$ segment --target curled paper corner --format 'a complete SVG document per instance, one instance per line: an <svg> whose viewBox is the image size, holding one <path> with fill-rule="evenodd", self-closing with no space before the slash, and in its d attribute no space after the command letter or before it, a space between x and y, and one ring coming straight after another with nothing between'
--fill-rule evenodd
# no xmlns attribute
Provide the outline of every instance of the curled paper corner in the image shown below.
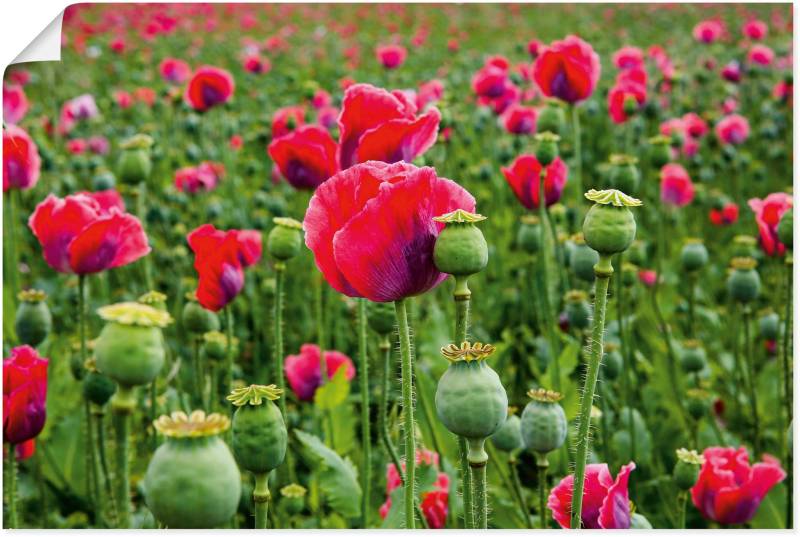
<svg viewBox="0 0 800 537"><path fill-rule="evenodd" d="M11 63L11 65L25 62L48 61L60 61L61 57L61 34L64 11L62 10L23 50Z"/></svg>

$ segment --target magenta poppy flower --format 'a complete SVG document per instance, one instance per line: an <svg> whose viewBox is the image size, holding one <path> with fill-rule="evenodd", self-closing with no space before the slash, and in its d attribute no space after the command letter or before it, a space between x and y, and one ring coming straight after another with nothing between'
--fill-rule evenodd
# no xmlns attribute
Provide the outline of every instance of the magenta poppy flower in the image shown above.
<svg viewBox="0 0 800 537"><path fill-rule="evenodd" d="M67 141L66 146L68 152L74 155L79 155L85 153L88 149L88 144L86 140L81 138L75 138Z"/></svg>
<svg viewBox="0 0 800 537"><path fill-rule="evenodd" d="M644 54L640 48L631 46L625 46L615 52L612 57L612 60L615 66L619 69L644 68Z"/></svg>
<svg viewBox="0 0 800 537"><path fill-rule="evenodd" d="M459 209L474 212L475 200L466 190L451 180L437 177L435 170L429 167L419 167L405 163L366 162L340 172L318 187L310 202L304 219L305 241L314 254L317 266L334 289L349 296L364 297L376 302L389 302L424 293L441 283L447 276L437 270L433 261L433 245L444 224L433 221L434 217Z"/></svg>
<svg viewBox="0 0 800 537"><path fill-rule="evenodd" d="M97 117L100 113L94 98L91 94L83 94L68 101L63 104L60 113L58 129L60 133L64 134L70 132L78 122L92 119Z"/></svg>
<svg viewBox="0 0 800 537"><path fill-rule="evenodd" d="M713 43L722 37L724 30L722 23L716 20L706 20L698 23L693 29L693 37L699 42L707 44Z"/></svg>
<svg viewBox="0 0 800 537"><path fill-rule="evenodd" d="M7 124L3 131L3 192L13 189L27 190L33 188L37 183L40 175L41 161L36 143L30 137L24 129L12 124Z"/></svg>
<svg viewBox="0 0 800 537"><path fill-rule="evenodd" d="M290 355L285 358L284 369L289 385L300 401L309 401L313 400L317 388L321 385L320 350L316 344L302 344L299 355ZM336 373L341 367L345 367L345 377L349 381L354 378L356 371L352 360L341 352L335 351L325 351L326 370L329 379L333 378Z"/></svg>
<svg viewBox="0 0 800 537"><path fill-rule="evenodd" d="M752 519L763 499L772 487L783 480L786 476L778 461L769 455L764 455L762 462L750 465L747 450L743 447L736 449L729 447L708 447L703 452L704 462L697 481L691 490L692 502L705 518L724 524L743 524Z"/></svg>
<svg viewBox="0 0 800 537"><path fill-rule="evenodd" d="M693 138L702 138L708 131L708 126L705 120L704 120L697 114L693 112L688 112L682 117L683 125L686 133Z"/></svg>
<svg viewBox="0 0 800 537"><path fill-rule="evenodd" d="M482 97L493 98L501 96L504 92L508 76L508 65L502 66L502 64L488 62L474 74L471 82L473 91L477 96Z"/></svg>
<svg viewBox="0 0 800 537"><path fill-rule="evenodd" d="M16 124L21 121L28 111L29 105L26 95L22 86L15 84L9 85L3 84L3 121L7 124Z"/></svg>
<svg viewBox="0 0 800 537"><path fill-rule="evenodd" d="M491 108L496 115L501 115L511 106L519 102L521 97L521 91L511 80L507 79L504 88L503 93L496 97L485 97L483 96L478 98L478 104L482 106L487 106Z"/></svg>
<svg viewBox="0 0 800 537"><path fill-rule="evenodd" d="M626 122L629 118L626 109L626 102L634 102L637 110L643 105L647 97L646 92L646 87L642 84L637 83L629 80L623 80L617 82L613 88L608 92L608 109L609 115L614 123L619 124Z"/></svg>
<svg viewBox="0 0 800 537"><path fill-rule="evenodd" d="M539 207L540 178L542 166L534 155L522 155L517 157L510 167L501 168L504 175L519 201L529 210L533 210ZM547 167L544 188L545 202L548 207L556 203L560 200L563 190L567 181L568 169L560 157L556 157Z"/></svg>
<svg viewBox="0 0 800 537"><path fill-rule="evenodd" d="M188 63L176 58L165 58L159 65L159 71L162 78L166 81L175 84L183 84L191 75L191 69Z"/></svg>
<svg viewBox="0 0 800 537"><path fill-rule="evenodd" d="M271 134L273 140L281 137L291 132L301 126L305 124L305 109L301 106L289 106L277 109L272 117Z"/></svg>
<svg viewBox="0 0 800 537"><path fill-rule="evenodd" d="M103 136L91 136L87 141L88 148L92 153L100 155L104 155L108 153L110 149L110 144L107 138Z"/></svg>
<svg viewBox="0 0 800 537"><path fill-rule="evenodd" d="M662 167L660 172L661 180L661 200L666 204L677 207L682 207L691 203L694 197L694 186L689 175L682 165L674 163L668 163Z"/></svg>
<svg viewBox="0 0 800 537"><path fill-rule="evenodd" d="M271 64L269 60L257 54L251 54L244 59L243 64L244 69L249 72L255 74L263 74L268 73L271 69Z"/></svg>
<svg viewBox="0 0 800 537"><path fill-rule="evenodd" d="M401 66L405 61L407 56L407 52L406 48L400 45L392 44L387 45L380 45L376 46L375 53L376 57L383 67L387 69L395 69Z"/></svg>
<svg viewBox="0 0 800 537"><path fill-rule="evenodd" d="M367 84L355 84L346 89L338 122L340 130L340 140L339 151L341 168L346 169L355 164L372 160L390 163L402 161L410 162L431 147L436 141L441 114L434 106L417 117L417 106L400 91L390 91Z"/></svg>
<svg viewBox="0 0 800 537"><path fill-rule="evenodd" d="M211 66L202 66L196 70L189 81L184 94L184 99L187 104L197 111L203 112L215 106L228 102L233 95L235 88L234 80L231 74L223 69Z"/></svg>
<svg viewBox="0 0 800 537"><path fill-rule="evenodd" d="M635 463L631 462L621 468L615 480L610 472L607 464L586 464L586 471L581 516L582 527L589 529L629 529L631 520L631 513L628 492L628 483L630 474L636 467ZM563 529L570 529L570 520L574 475L568 475L557 484L550 493L547 505L552 511L553 517Z"/></svg>
<svg viewBox="0 0 800 537"><path fill-rule="evenodd" d="M775 54L773 50L767 46L762 44L755 44L749 50L747 56L748 63L758 65L765 67L771 65L775 57Z"/></svg>
<svg viewBox="0 0 800 537"><path fill-rule="evenodd" d="M538 113L535 108L517 104L513 104L506 109L501 118L503 126L509 133L519 135L536 133L536 122Z"/></svg>
<svg viewBox="0 0 800 537"><path fill-rule="evenodd" d="M268 153L279 168L281 173L294 188L312 190L339 171L337 145L329 132L325 129L315 125L307 125L272 141L268 148Z"/></svg>
<svg viewBox="0 0 800 537"><path fill-rule="evenodd" d="M776 99L780 101L787 102L791 105L791 101L793 94L793 84L785 81L786 80L781 80L774 85L772 92L772 96Z"/></svg>
<svg viewBox="0 0 800 537"><path fill-rule="evenodd" d="M534 65L534 79L543 93L549 97L555 97L572 104L585 100L592 95L600 75L601 67L599 57L590 45L576 36L570 35L563 40L554 42L543 51L537 59Z"/></svg>
<svg viewBox="0 0 800 537"><path fill-rule="evenodd" d="M739 208L737 204L733 202L728 202L723 204L721 208L712 208L709 212L709 219L714 226L727 226L737 222L739 215Z"/></svg>
<svg viewBox="0 0 800 537"><path fill-rule="evenodd" d="M747 203L754 213L759 231L761 245L766 254L770 256L779 256L784 254L786 246L778 240L777 228L779 223L785 212L789 210L793 205L792 197L788 194L781 192L769 194L765 199L752 198Z"/></svg>
<svg viewBox="0 0 800 537"><path fill-rule="evenodd" d="M60 272L80 274L89 274L129 264L148 254L151 250L140 221L135 217L125 212L116 204L109 204L105 194L81 193L60 199L51 194L39 204L27 222L42 247L45 260L52 268Z"/></svg>
<svg viewBox="0 0 800 537"><path fill-rule="evenodd" d="M653 287L657 283L658 279L658 274L655 270L641 269L638 272L638 278L642 284L649 288Z"/></svg>
<svg viewBox="0 0 800 537"><path fill-rule="evenodd" d="M722 78L730 82L734 83L738 83L741 81L742 75L740 64L736 61L731 61L725 65L721 71Z"/></svg>
<svg viewBox="0 0 800 537"><path fill-rule="evenodd" d="M79 192L79 194L89 196L99 204L102 211L109 212L116 210L120 212L125 212L126 208L122 196L114 189L109 189L105 190L92 192Z"/></svg>
<svg viewBox="0 0 800 537"><path fill-rule="evenodd" d="M205 308L212 311L219 311L235 298L241 291L244 285L244 269L256 263L261 258L262 250L261 233L253 230L217 230L212 224L204 224L188 234L187 240L195 256L194 267L198 274L199 278L196 294L199 303Z"/></svg>
<svg viewBox="0 0 800 537"><path fill-rule="evenodd" d="M718 122L715 127L715 131L718 138L723 144L729 144L738 145L744 142L748 137L750 132L749 121L744 117L737 114L732 114L725 117Z"/></svg>
<svg viewBox="0 0 800 537"><path fill-rule="evenodd" d="M318 110L332 105L332 98L330 94L326 91L319 88L315 93L312 99L312 106Z"/></svg>
<svg viewBox="0 0 800 537"><path fill-rule="evenodd" d="M743 24L741 31L744 37L754 40L761 40L765 38L769 29L765 22L758 20L750 20Z"/></svg>
<svg viewBox="0 0 800 537"><path fill-rule="evenodd" d="M416 452L416 464L420 467L433 467L437 472L437 477L432 486L432 490L421 491L420 496L422 501L420 507L430 529L439 529L445 527L448 509L448 498L450 483L449 477L446 473L439 471L439 458L437 453L427 450L421 449ZM392 507L391 493L402 485L402 481L394 464L390 463L386 467L386 500L379 510L380 517L385 519ZM405 471L405 459L399 465Z"/></svg>
<svg viewBox="0 0 800 537"><path fill-rule="evenodd" d="M527 50L532 60L536 60L539 55L544 48L544 44L540 40L536 39L531 39L527 45Z"/></svg>
<svg viewBox="0 0 800 537"><path fill-rule="evenodd" d="M175 172L174 185L179 191L191 194L195 194L201 191L208 192L214 190L218 185L224 174L224 165L212 162L203 162L199 166L193 167L185 167L180 169Z"/></svg>
<svg viewBox="0 0 800 537"><path fill-rule="evenodd" d="M418 110L422 111L429 105L438 102L442 97L444 93L444 86L441 80L435 79L421 83L416 97L416 105Z"/></svg>
<svg viewBox="0 0 800 537"><path fill-rule="evenodd" d="M16 446L28 442L37 436L44 427L46 419L47 373L49 359L40 357L35 349L27 345L11 348L11 356L3 360L3 442Z"/></svg>

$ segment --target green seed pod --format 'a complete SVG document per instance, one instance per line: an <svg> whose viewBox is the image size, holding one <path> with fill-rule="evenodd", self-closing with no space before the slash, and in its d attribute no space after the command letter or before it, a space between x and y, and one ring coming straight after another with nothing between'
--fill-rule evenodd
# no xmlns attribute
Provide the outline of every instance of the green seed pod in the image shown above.
<svg viewBox="0 0 800 537"><path fill-rule="evenodd" d="M559 135L546 131L544 132L540 132L534 136L536 143L535 155L540 164L545 167L552 163L559 154L558 147L558 143L560 139Z"/></svg>
<svg viewBox="0 0 800 537"><path fill-rule="evenodd" d="M255 474L265 474L278 467L284 460L287 447L288 435L284 419L278 407L273 401L279 399L283 391L275 386L252 385L244 388L237 388L227 397L237 408L232 421L232 430L233 436L232 447L235 458L241 467Z"/></svg>
<svg viewBox="0 0 800 537"><path fill-rule="evenodd" d="M143 134L139 134L132 137L121 144L122 151L117 162L117 173L121 182L129 184L137 184L147 180L152 170L151 149L153 142L151 137Z"/></svg>
<svg viewBox="0 0 800 537"><path fill-rule="evenodd" d="M671 150L670 146L671 138L661 135L653 137L649 140L650 146L649 154L651 161L655 167L660 168L671 161Z"/></svg>
<svg viewBox="0 0 800 537"><path fill-rule="evenodd" d="M280 261L286 261L298 255L302 247L303 239L302 224L296 220L286 217L275 217L272 221L276 224L268 235L267 242L267 250L272 257Z"/></svg>
<svg viewBox="0 0 800 537"><path fill-rule="evenodd" d="M560 448L566 439L567 429L567 421L563 408L558 403L563 397L560 393L541 389L531 390L527 393L532 399L526 406L521 417L521 434L526 448L540 454L545 454Z"/></svg>
<svg viewBox="0 0 800 537"><path fill-rule="evenodd" d="M697 239L687 239L680 253L680 259L683 269L688 272L694 272L699 270L708 263L709 256L708 251L701 240Z"/></svg>
<svg viewBox="0 0 800 537"><path fill-rule="evenodd" d="M190 332L196 335L200 335L209 332L219 330L220 325L219 320L216 314L202 307L196 300L195 292L191 292L186 295L187 300L182 311L182 322L184 327Z"/></svg>
<svg viewBox="0 0 800 537"><path fill-rule="evenodd" d="M570 268L575 275L580 279L587 282L594 282L595 278L594 267L599 261L600 256L598 252L586 245L582 234L577 234L572 237L572 241L575 245L570 256Z"/></svg>
<svg viewBox="0 0 800 537"><path fill-rule="evenodd" d="M111 189L115 188L116 184L116 180L113 174L108 170L102 170L96 174L93 178L92 183L92 189L95 191L102 191Z"/></svg>
<svg viewBox="0 0 800 537"><path fill-rule="evenodd" d="M544 132L548 131L558 135L562 135L566 123L565 110L555 102L551 101L541 110L537 119L537 131Z"/></svg>
<svg viewBox="0 0 800 537"><path fill-rule="evenodd" d="M784 213L777 227L778 237L780 241L786 248L791 249L793 248L793 209L791 208Z"/></svg>
<svg viewBox="0 0 800 537"><path fill-rule="evenodd" d="M756 249L757 241L754 237L747 235L736 235L733 240L733 248L732 252L734 257L753 257L757 254Z"/></svg>
<svg viewBox="0 0 800 537"><path fill-rule="evenodd" d="M469 276L483 270L488 263L488 246L482 233L475 223L485 220L484 216L458 209L454 211L434 218L436 222L445 224L435 242L433 255L435 265L439 271L456 276Z"/></svg>
<svg viewBox="0 0 800 537"><path fill-rule="evenodd" d="M680 353L680 361L682 369L688 373L696 373L703 370L707 364L706 353L699 340L685 340Z"/></svg>
<svg viewBox="0 0 800 537"><path fill-rule="evenodd" d="M622 282L625 287L630 287L636 284L638 278L639 268L635 265L631 263L627 262L623 262L622 269Z"/></svg>
<svg viewBox="0 0 800 537"><path fill-rule="evenodd" d="M148 384L155 378L163 366L165 357L164 340L161 329L173 321L169 314L146 305L130 302L125 302L100 308L97 313L107 322L96 341L94 350L98 370L111 378L124 387Z"/></svg>
<svg viewBox="0 0 800 537"><path fill-rule="evenodd" d="M640 240L634 240L625 256L632 265L642 266L646 265L649 258L646 243Z"/></svg>
<svg viewBox="0 0 800 537"><path fill-rule="evenodd" d="M87 372L83 379L82 389L84 397L91 402L99 406L104 406L114 394L117 388L116 383L107 376L102 374L97 371L94 359L88 359L86 366Z"/></svg>
<svg viewBox="0 0 800 537"><path fill-rule="evenodd" d="M635 157L620 154L611 156L610 161L612 165L610 169L609 178L610 184L612 188L628 193L635 193L638 191L640 182L640 174L636 165L638 161Z"/></svg>
<svg viewBox="0 0 800 537"><path fill-rule="evenodd" d="M693 487L697 481L700 469L704 462L703 456L698 454L694 449L690 451L684 448L680 448L676 452L678 459L673 471L673 477L676 485L680 490L687 491Z"/></svg>
<svg viewBox="0 0 800 537"><path fill-rule="evenodd" d="M15 319L15 330L20 343L34 347L38 346L47 336L50 332L52 327L52 316L46 301L46 292L36 289L22 290L18 295L19 303Z"/></svg>
<svg viewBox="0 0 800 537"><path fill-rule="evenodd" d="M284 511L291 516L301 513L305 506L306 488L298 484L292 483L280 489L281 497L281 502L280 504Z"/></svg>
<svg viewBox="0 0 800 537"><path fill-rule="evenodd" d="M394 305L390 302L383 303L373 302L367 302L367 320L370 327L377 333L382 336L390 335L394 330L396 322L396 317Z"/></svg>
<svg viewBox="0 0 800 537"><path fill-rule="evenodd" d="M521 218L521 222L516 236L517 245L525 252L532 255L537 253L541 247L541 234L539 226L540 222L538 217L534 215L526 215Z"/></svg>
<svg viewBox="0 0 800 537"><path fill-rule="evenodd" d="M493 444L497 449L506 452L511 452L524 447L521 434L521 421L519 417L514 414L515 408L509 406L509 412L506 420L502 426L490 437Z"/></svg>
<svg viewBox="0 0 800 537"><path fill-rule="evenodd" d="M187 417L183 412L174 412L170 417L162 416L154 422L155 429L166 437L166 441L157 449L149 463L144 479L144 496L146 504L158 521L170 528L215 528L230 520L236 512L241 494L241 475L230 450L218 435L230 427L230 419L219 414L205 415L204 411L196 411Z"/></svg>
<svg viewBox="0 0 800 537"><path fill-rule="evenodd" d="M758 273L755 269L756 265L756 261L752 258L734 258L731 263L732 270L727 282L727 287L730 294L733 299L739 302L746 303L755 300L758 296L760 289L760 278Z"/></svg>
<svg viewBox="0 0 800 537"><path fill-rule="evenodd" d="M711 404L711 399L709 395L705 390L699 389L691 389L687 391L687 397L686 406L687 410L694 420L699 420L708 414Z"/></svg>
<svg viewBox="0 0 800 537"><path fill-rule="evenodd" d="M636 222L629 208L642 205L640 201L616 190L597 191L593 189L584 195L596 204L588 211L583 224L583 230L584 238L587 244L602 255L610 255L625 251L632 243L636 234Z"/></svg>
<svg viewBox="0 0 800 537"><path fill-rule="evenodd" d="M631 518L630 525L630 529L652 530L653 528L652 524L650 523L648 519L639 513L632 513Z"/></svg>
<svg viewBox="0 0 800 537"><path fill-rule="evenodd" d="M442 354L452 362L438 382L435 398L435 405L439 419L450 432L466 438L469 445L468 460L473 464L485 463L488 458L483 446L486 439L496 432L506 420L508 404L507 394L496 372L486 364L485 359L495 351L494 347L475 342L472 346L465 342L459 347L452 344L442 349Z"/></svg>
<svg viewBox="0 0 800 537"><path fill-rule="evenodd" d="M602 366L601 373L604 379L611 380L618 378L623 368L623 357L619 350L619 346L615 343L609 342L604 345L604 356L602 362Z"/></svg>
<svg viewBox="0 0 800 537"><path fill-rule="evenodd" d="M777 313L770 311L766 311L759 319L758 325L759 327L759 333L762 338L766 340L774 340L778 338L780 331L780 319Z"/></svg>
<svg viewBox="0 0 800 537"><path fill-rule="evenodd" d="M204 356L213 361L222 361L225 357L227 350L227 336L223 333L219 331L212 331L203 334L203 346L202 348ZM232 346L234 349L234 356L236 353L235 348L238 346L238 339L233 337Z"/></svg>
<svg viewBox="0 0 800 537"><path fill-rule="evenodd" d="M580 330L586 329L590 324L592 311L588 301L588 296L584 291L576 290L571 290L565 294L565 309L570 327Z"/></svg>

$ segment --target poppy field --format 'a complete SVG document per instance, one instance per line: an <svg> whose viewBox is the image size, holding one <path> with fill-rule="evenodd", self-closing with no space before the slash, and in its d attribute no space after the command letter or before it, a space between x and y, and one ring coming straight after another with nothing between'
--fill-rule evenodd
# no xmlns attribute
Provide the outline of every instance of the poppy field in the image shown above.
<svg viewBox="0 0 800 537"><path fill-rule="evenodd" d="M4 528L563 529L793 528L793 209L793 13L788 4L78 4L64 12L61 61L11 65L3 77L3 519Z"/></svg>

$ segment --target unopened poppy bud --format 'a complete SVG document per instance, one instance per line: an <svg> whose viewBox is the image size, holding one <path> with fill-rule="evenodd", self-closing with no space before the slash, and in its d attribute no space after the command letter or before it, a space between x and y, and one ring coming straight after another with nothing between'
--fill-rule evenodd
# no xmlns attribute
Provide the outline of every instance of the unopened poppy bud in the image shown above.
<svg viewBox="0 0 800 537"><path fill-rule="evenodd" d="M516 407L509 407L508 411L508 415L503 425L490 437L493 444L497 449L506 452L511 452L524 447L524 445L521 434L521 420L515 413Z"/></svg>
<svg viewBox="0 0 800 537"><path fill-rule="evenodd" d="M703 456L699 454L694 450L690 451L684 448L676 450L678 460L674 468L673 475L676 486L681 490L687 491L693 487L697 481L701 467L705 462Z"/></svg>
<svg viewBox="0 0 800 537"><path fill-rule="evenodd" d="M610 159L611 167L609 174L609 180L612 188L628 193L635 194L638 190L640 182L640 174L637 165L638 159L632 156L619 154L620 155L612 155Z"/></svg>
<svg viewBox="0 0 800 537"><path fill-rule="evenodd" d="M680 363L683 370L688 373L696 373L701 371L706 367L707 363L706 353L699 340L684 340L680 354Z"/></svg>
<svg viewBox="0 0 800 537"><path fill-rule="evenodd" d="M241 467L255 474L264 474L278 467L284 460L287 447L288 435L284 419L279 408L274 402L282 396L283 390L273 385L249 385L251 386L235 389L227 398L237 408L232 421L232 447L235 458Z"/></svg>
<svg viewBox="0 0 800 537"><path fill-rule="evenodd" d="M434 221L446 224L435 241L433 254L436 267L439 271L456 276L469 276L483 270L488 263L488 246L482 232L475 224L486 219L484 216L458 209L452 212L433 218Z"/></svg>
<svg viewBox="0 0 800 537"><path fill-rule="evenodd" d="M655 167L660 168L671 161L671 157L670 138L660 135L649 139L650 146L649 153L650 159Z"/></svg>
<svg viewBox="0 0 800 537"><path fill-rule="evenodd" d="M636 235L636 222L632 213L628 208L642 205L640 200L633 198L617 190L609 190L597 191L593 189L584 195L588 199L595 202L594 206L588 211L583 224L583 234L587 245L602 255L611 255L625 251L632 243Z"/></svg>
<svg viewBox="0 0 800 537"><path fill-rule="evenodd" d="M611 380L618 378L623 368L623 358L618 345L612 342L604 344L604 357L603 357L601 373L604 379Z"/></svg>
<svg viewBox="0 0 800 537"><path fill-rule="evenodd" d="M137 134L121 144L122 151L117 164L117 172L120 180L125 183L130 184L137 184L146 181L150 175L152 169L151 150L153 140L150 136L142 134Z"/></svg>
<svg viewBox="0 0 800 537"><path fill-rule="evenodd" d="M22 290L18 295L20 303L16 313L15 322L15 330L20 343L36 347L45 339L52 329L52 316L46 301L47 294L43 291L35 289Z"/></svg>
<svg viewBox="0 0 800 537"><path fill-rule="evenodd" d="M701 239L687 239L680 253L680 259L683 269L688 272L696 272L708 263L709 256L708 252Z"/></svg>
<svg viewBox="0 0 800 537"><path fill-rule="evenodd" d="M85 398L89 401L99 406L105 405L114 394L117 388L116 384L112 379L96 370L95 360L91 358L86 361L85 367L87 371L83 379L82 389Z"/></svg>
<svg viewBox="0 0 800 537"><path fill-rule="evenodd" d="M293 483L280 488L281 498L281 506L286 513L290 515L295 515L301 512L305 506L305 500L307 492L306 488L298 484Z"/></svg>
<svg viewBox="0 0 800 537"><path fill-rule="evenodd" d="M793 209L791 208L784 213L777 227L778 237L780 241L786 248L791 249L793 248Z"/></svg>
<svg viewBox="0 0 800 537"><path fill-rule="evenodd" d="M539 454L545 454L560 448L566 439L567 429L567 422L565 413L559 402L563 397L560 393L540 388L536 390L530 390L527 395L532 399L526 406L521 417L521 430L523 441L527 449Z"/></svg>
<svg viewBox="0 0 800 537"><path fill-rule="evenodd" d="M756 265L755 259L747 257L736 257L731 262L732 270L727 282L728 291L733 299L739 302L746 303L755 300L758 296L761 284L759 274L755 269Z"/></svg>
<svg viewBox="0 0 800 537"><path fill-rule="evenodd" d="M392 303L388 302L381 303L369 301L367 305L367 320L370 327L377 333L382 336L390 335L394 330L396 322L396 316L395 309Z"/></svg>
<svg viewBox="0 0 800 537"><path fill-rule="evenodd" d="M276 224L270 232L267 239L267 249L271 256L280 261L286 261L298 255L302 247L303 237L303 231L302 224L296 220L286 217L275 217L272 221Z"/></svg>
<svg viewBox="0 0 800 537"><path fill-rule="evenodd" d="M539 228L540 222L539 218L534 215L524 215L521 219L516 238L517 244L523 251L529 254L535 254L541 249L541 232Z"/></svg>
<svg viewBox="0 0 800 537"><path fill-rule="evenodd" d="M769 310L764 312L760 318L758 323L759 329L759 333L762 339L769 340L774 340L778 338L780 331L780 317L773 311Z"/></svg>
<svg viewBox="0 0 800 537"><path fill-rule="evenodd" d="M560 139L559 135L546 131L535 134L536 147L535 154L536 158L543 167L545 167L552 163L559 154L558 147L558 143Z"/></svg>
<svg viewBox="0 0 800 537"><path fill-rule="evenodd" d="M580 330L588 328L591 318L591 308L588 301L588 296L584 291L576 290L572 290L567 292L564 299L567 316L570 326Z"/></svg>
<svg viewBox="0 0 800 537"><path fill-rule="evenodd" d="M599 261L599 254L593 249L586 244L582 234L576 234L571 238L574 246L570 254L570 268L575 275L580 279L587 282L594 282L595 278L594 267Z"/></svg>
<svg viewBox="0 0 800 537"><path fill-rule="evenodd" d="M195 292L187 293L187 300L182 311L182 322L184 327L190 332L198 336L207 332L218 330L220 326L218 316L214 313L204 308L197 302Z"/></svg>
<svg viewBox="0 0 800 537"><path fill-rule="evenodd" d="M563 107L552 101L548 101L548 104L540 110L537 120L537 130L540 132L551 132L558 135L562 135L566 122L565 113Z"/></svg>

